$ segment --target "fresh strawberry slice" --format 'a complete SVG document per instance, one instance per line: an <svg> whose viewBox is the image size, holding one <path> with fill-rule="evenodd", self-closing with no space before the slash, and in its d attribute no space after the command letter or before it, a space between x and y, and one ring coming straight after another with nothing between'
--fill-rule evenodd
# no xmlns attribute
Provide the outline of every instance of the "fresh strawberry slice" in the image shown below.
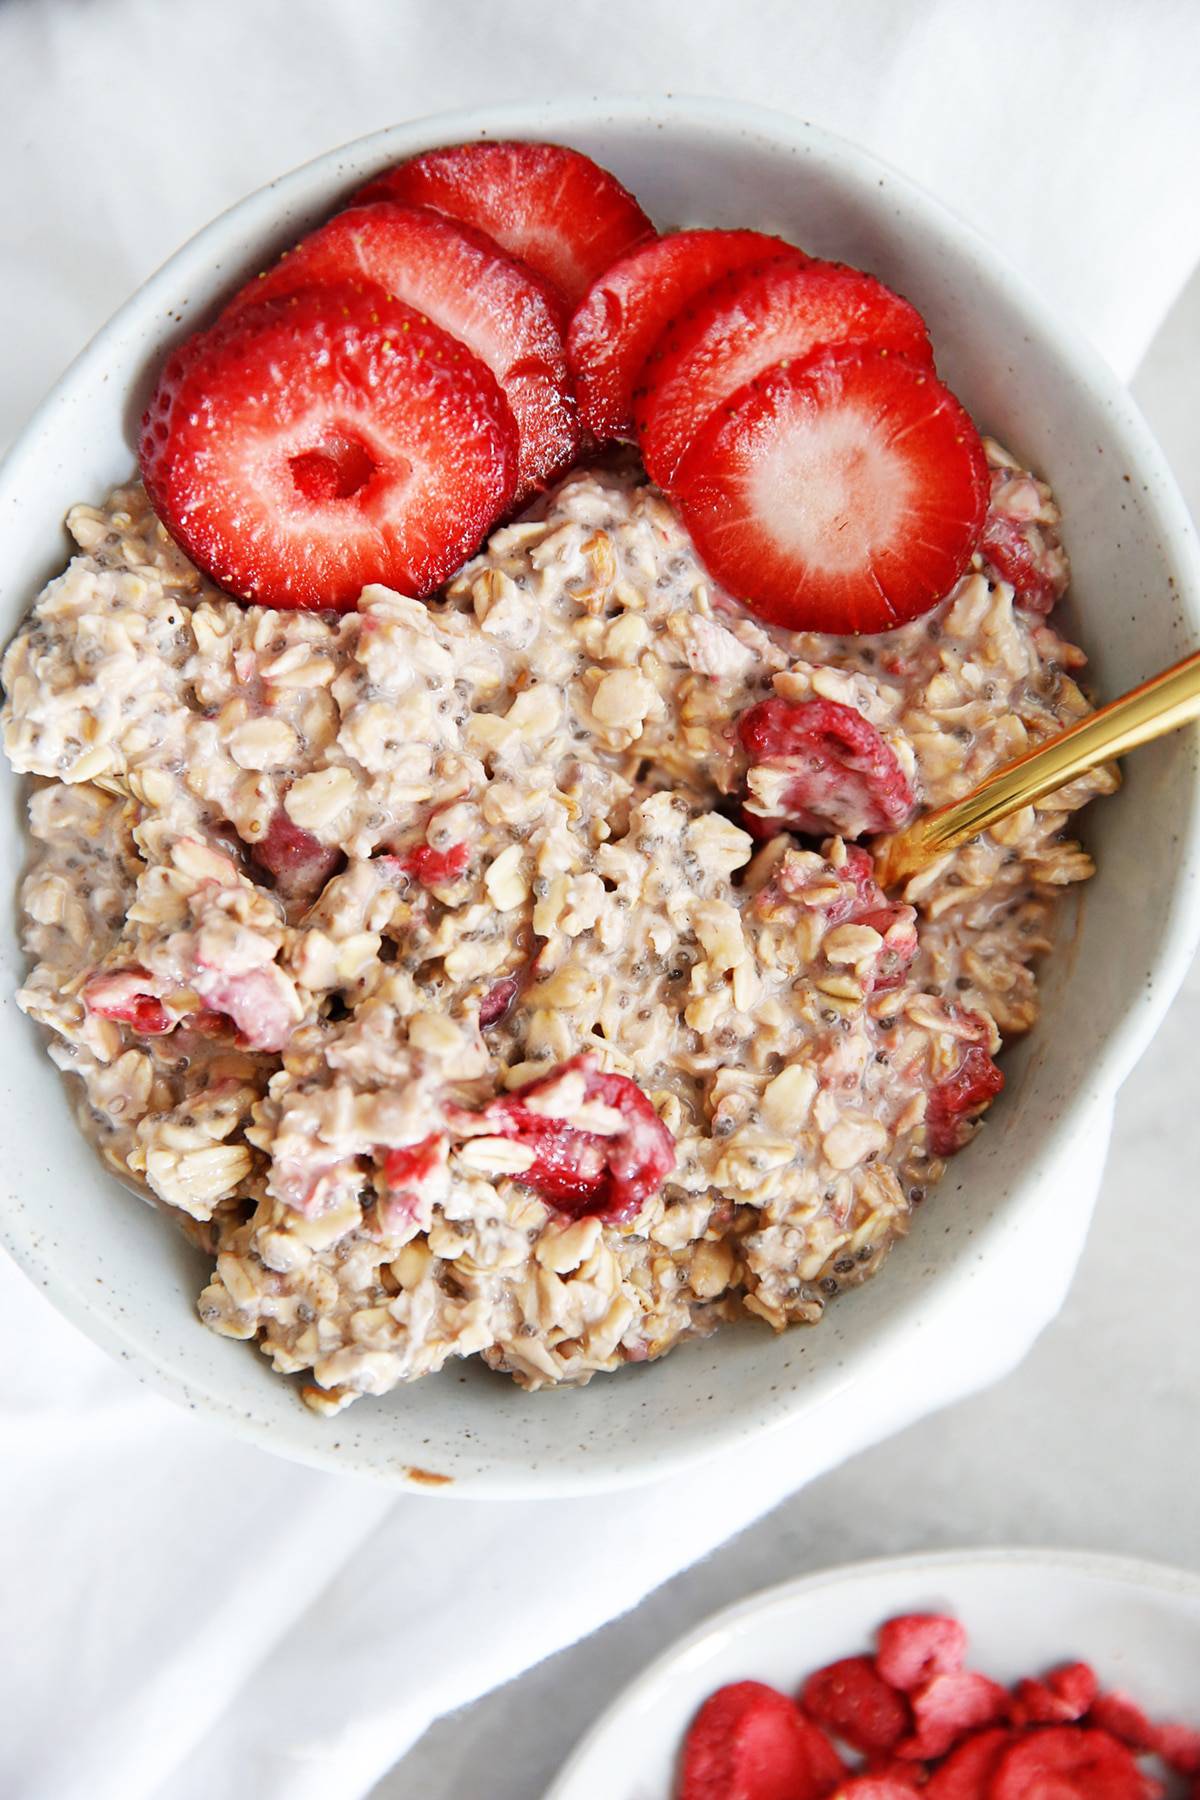
<svg viewBox="0 0 1200 1800"><path fill-rule="evenodd" d="M577 451L580 436L568 387L561 302L545 284L481 233L431 210L385 202L346 210L303 239L272 268L242 289L226 310L226 318L263 299L289 295L306 286L342 282L373 284L416 310L459 341L493 374L511 409L520 438L517 502L567 468Z"/></svg>
<svg viewBox="0 0 1200 1800"><path fill-rule="evenodd" d="M763 1683L749 1680L726 1685L708 1698L692 1722L683 1747L676 1800L821 1800L832 1794L845 1774L844 1765L822 1732L806 1719L785 1695Z"/></svg>
<svg viewBox="0 0 1200 1800"><path fill-rule="evenodd" d="M92 976L81 991L85 1009L94 1015L127 1024L141 1035L159 1035L170 1031L178 1021L167 1013L160 1000L149 990L152 979L144 967L133 966Z"/></svg>
<svg viewBox="0 0 1200 1800"><path fill-rule="evenodd" d="M972 1135L971 1124L992 1102L1004 1087L1004 1076L985 1047L979 1043L964 1044L957 1068L932 1088L927 1099L926 1120L929 1147L935 1156L946 1157L955 1153L967 1143Z"/></svg>
<svg viewBox="0 0 1200 1800"><path fill-rule="evenodd" d="M880 1677L871 1658L853 1655L816 1670L806 1681L799 1698L803 1709L810 1718L848 1745L868 1755L889 1752L911 1730L912 1716L907 1702Z"/></svg>
<svg viewBox="0 0 1200 1800"><path fill-rule="evenodd" d="M633 428L633 396L645 364L663 331L694 297L730 271L783 255L794 261L805 261L803 253L777 238L753 231L691 230L658 238L631 251L600 276L585 294L570 324L568 351L583 422L599 439L628 436Z"/></svg>
<svg viewBox="0 0 1200 1800"><path fill-rule="evenodd" d="M478 1113L447 1106L446 1118L461 1136L490 1135L516 1140L533 1152L533 1163L515 1178L531 1186L558 1209L572 1216L595 1214L610 1221L631 1217L649 1195L656 1192L675 1165L674 1139L641 1089L628 1077L599 1070L592 1055L582 1055L564 1063L548 1074L493 1100Z"/></svg>
<svg viewBox="0 0 1200 1800"><path fill-rule="evenodd" d="M904 354L932 371L933 354L924 320L914 307L869 274L831 262L791 258L764 267L738 270L713 285L667 327L644 367L635 400L635 426L643 460L652 479L668 489L690 443L717 406L757 376L777 364L805 359L819 348L846 343L866 344Z"/></svg>
<svg viewBox="0 0 1200 1800"><path fill-rule="evenodd" d="M738 736L754 770L760 768L788 775L779 813L768 816L754 810L753 791L745 809L746 824L755 836L774 836L783 828L821 837L837 834L850 838L896 828L910 816L915 804L914 793L893 749L858 708L821 698L796 703L775 695L749 708L738 718Z"/></svg>
<svg viewBox="0 0 1200 1800"><path fill-rule="evenodd" d="M952 394L923 366L895 353L844 345L756 378L715 412L694 440L675 477L673 494L699 553L716 580L757 615L787 628L839 633L882 632L925 612L950 592L967 566L985 517L988 487L985 457L974 425Z"/></svg>
<svg viewBox="0 0 1200 1800"><path fill-rule="evenodd" d="M274 889L286 903L307 906L315 900L334 873L344 866L346 856L335 846L327 846L308 831L294 824L282 806L272 816L262 839L248 847L251 860L272 878Z"/></svg>
<svg viewBox="0 0 1200 1800"><path fill-rule="evenodd" d="M990 1800L1103 1800L1146 1800L1160 1790L1143 1774L1130 1750L1104 1731L1068 1726L1031 1729L1002 1753L988 1790Z"/></svg>
<svg viewBox="0 0 1200 1800"><path fill-rule="evenodd" d="M519 141L469 143L431 151L378 175L354 196L351 205L384 200L432 208L487 234L511 256L519 259L549 283L572 308L595 279L636 244L654 235L654 228L634 198L614 176L580 152L560 145Z"/></svg>
<svg viewBox="0 0 1200 1800"><path fill-rule="evenodd" d="M350 609L367 584L378 582L414 595L432 592L473 552L512 498L517 462L516 434L508 407L491 374L458 342L409 307L374 291L345 285L318 288L244 309L169 358L142 426L139 453L144 481L155 511L188 555L218 583L243 599L270 606Z"/></svg>

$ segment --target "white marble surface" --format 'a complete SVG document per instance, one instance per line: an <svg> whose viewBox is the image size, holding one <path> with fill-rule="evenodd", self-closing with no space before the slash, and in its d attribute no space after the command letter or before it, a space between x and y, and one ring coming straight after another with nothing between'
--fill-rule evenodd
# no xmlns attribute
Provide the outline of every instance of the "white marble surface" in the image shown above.
<svg viewBox="0 0 1200 1800"><path fill-rule="evenodd" d="M1120 1096L1109 1163L1093 1231L1066 1308L1020 1369L992 1390L922 1423L810 1486L713 1556L659 1589L634 1612L433 1727L375 1791L376 1800L535 1800L580 1734L635 1672L710 1612L758 1588L829 1563L918 1549L1013 1543L1089 1547L1200 1568L1200 1436L1194 1428L1200 1393L1195 1326L1200 1244L1191 1215L1200 1199L1200 1130L1195 1049L1200 1036L1200 962L1155 1041ZM1159 334L1133 385L1176 470L1195 517L1200 518L1200 272ZM570 1569L539 1572L538 1579L570 1580Z"/></svg>

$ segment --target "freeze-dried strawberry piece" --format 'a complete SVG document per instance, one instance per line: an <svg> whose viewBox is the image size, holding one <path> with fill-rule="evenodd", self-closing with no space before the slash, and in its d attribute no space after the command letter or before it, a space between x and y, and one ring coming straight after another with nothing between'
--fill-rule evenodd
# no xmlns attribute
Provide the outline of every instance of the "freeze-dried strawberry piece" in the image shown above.
<svg viewBox="0 0 1200 1800"><path fill-rule="evenodd" d="M853 1777L836 1789L830 1800L910 1800L916 1789L913 1784L886 1775L866 1774Z"/></svg>
<svg viewBox="0 0 1200 1800"><path fill-rule="evenodd" d="M1187 1775L1200 1774L1200 1730L1186 1725L1168 1722L1155 1727L1155 1753L1172 1769L1181 1774Z"/></svg>
<svg viewBox="0 0 1200 1800"><path fill-rule="evenodd" d="M91 977L82 990L82 998L87 1012L127 1025L142 1035L159 1035L170 1031L177 1021L168 1015L160 1000L147 989L152 979L147 971L139 966L113 971Z"/></svg>
<svg viewBox="0 0 1200 1800"><path fill-rule="evenodd" d="M845 1772L844 1765L818 1727L805 1718L785 1695L758 1681L743 1681L720 1688L706 1700L691 1724L682 1750L676 1800L823 1800L836 1789Z"/></svg>
<svg viewBox="0 0 1200 1800"><path fill-rule="evenodd" d="M805 1683L800 1696L801 1705L811 1718L856 1750L868 1755L890 1751L912 1727L910 1708L900 1695L880 1677L872 1660L864 1655L842 1659L814 1672Z"/></svg>
<svg viewBox="0 0 1200 1800"><path fill-rule="evenodd" d="M824 699L795 702L775 696L750 707L738 720L738 735L752 767L784 772L791 778L781 796L780 811L769 816L751 810L756 803L752 788L745 812L747 828L756 836L769 838L785 828L821 837L836 833L848 838L896 828L910 816L915 802L912 787L890 745L857 708Z"/></svg>
<svg viewBox="0 0 1200 1800"><path fill-rule="evenodd" d="M394 1147L387 1151L384 1162L384 1177L388 1188L397 1191L406 1191L418 1186L439 1167L444 1159L444 1139L436 1132L414 1144Z"/></svg>
<svg viewBox="0 0 1200 1800"><path fill-rule="evenodd" d="M971 1671L958 1669L934 1676L909 1695L915 1719L915 1730L912 1736L895 1747L900 1757L930 1760L945 1755L962 1737L979 1728L995 1724L1006 1717L1010 1698L1005 1689L984 1675Z"/></svg>
<svg viewBox="0 0 1200 1800"><path fill-rule="evenodd" d="M904 1692L914 1691L937 1675L953 1673L961 1669L966 1657L967 1635L963 1626L953 1617L933 1614L912 1614L899 1616L884 1623L877 1633L876 1668L886 1682Z"/></svg>
<svg viewBox="0 0 1200 1800"><path fill-rule="evenodd" d="M297 1022L293 1008L294 990L282 972L274 964L229 974L218 968L198 964L193 977L193 985L212 1010L231 1020L246 1047L261 1050L277 1050L283 1047Z"/></svg>
<svg viewBox="0 0 1200 1800"><path fill-rule="evenodd" d="M548 1074L496 1098L477 1113L448 1106L447 1118L462 1136L491 1135L516 1140L535 1153L530 1167L513 1177L536 1189L550 1204L572 1217L592 1214L614 1221L632 1216L675 1166L674 1139L641 1089L626 1076L602 1072L591 1054L573 1058Z"/></svg>
<svg viewBox="0 0 1200 1800"><path fill-rule="evenodd" d="M927 1138L930 1150L940 1158L952 1155L964 1146L971 1136L971 1124L992 1102L1004 1086L1004 1076L982 1043L963 1044L959 1063L955 1071L933 1087L928 1096L926 1112Z"/></svg>
<svg viewBox="0 0 1200 1800"><path fill-rule="evenodd" d="M929 1800L988 1800L990 1777L998 1766L1001 1755L1014 1740L1014 1734L1002 1727L982 1731L966 1739L955 1748L933 1774L925 1791Z"/></svg>
<svg viewBox="0 0 1200 1800"><path fill-rule="evenodd" d="M1074 1723L1085 1715L1096 1698L1098 1684L1094 1671L1086 1663L1076 1662L1053 1670L1041 1679L1023 1679L1015 1687L1010 1716L1015 1725Z"/></svg>
<svg viewBox="0 0 1200 1800"><path fill-rule="evenodd" d="M422 885L429 887L446 884L455 880L465 872L470 860L470 847L465 843L455 843L442 851L423 843L397 859L402 869Z"/></svg>
<svg viewBox="0 0 1200 1800"><path fill-rule="evenodd" d="M1144 1775L1130 1750L1105 1731L1076 1726L1033 1728L1003 1752L988 1789L989 1800L1149 1800L1162 1790Z"/></svg>
<svg viewBox="0 0 1200 1800"><path fill-rule="evenodd" d="M486 1028L502 1020L511 1008L520 990L522 984L520 976L508 975L492 984L480 1001L478 1017L481 1028Z"/></svg>
<svg viewBox="0 0 1200 1800"><path fill-rule="evenodd" d="M1070 576L1065 556L1056 547L1047 544L1039 526L1030 522L1024 523L992 512L988 515L979 544L980 553L999 577L1014 588L1017 603L1033 613L1049 614L1066 589Z"/></svg>
<svg viewBox="0 0 1200 1800"><path fill-rule="evenodd" d="M319 895L328 881L345 863L345 855L335 846L325 845L310 832L296 825L281 805L274 812L262 839L248 847L251 860L273 879L274 889L286 903L309 904Z"/></svg>
<svg viewBox="0 0 1200 1800"><path fill-rule="evenodd" d="M927 1777L924 1765L910 1761L904 1761L892 1756L868 1758L863 1773L877 1779L886 1779L901 1788L906 1795L924 1790Z"/></svg>
<svg viewBox="0 0 1200 1800"><path fill-rule="evenodd" d="M1128 1694L1119 1689L1097 1695L1088 1710L1088 1724L1110 1734L1135 1751L1148 1752L1156 1749L1156 1728L1147 1715Z"/></svg>

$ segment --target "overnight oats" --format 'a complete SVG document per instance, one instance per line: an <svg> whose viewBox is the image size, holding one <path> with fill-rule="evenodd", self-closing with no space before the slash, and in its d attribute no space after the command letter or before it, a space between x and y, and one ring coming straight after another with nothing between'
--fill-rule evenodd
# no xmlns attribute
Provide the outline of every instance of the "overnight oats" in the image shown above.
<svg viewBox="0 0 1200 1800"><path fill-rule="evenodd" d="M886 895L873 878L870 838L948 800L1089 709L1075 678L1086 659L1048 620L1068 575L1050 490L975 429L936 377L919 315L877 282L750 231L656 235L613 177L555 147L489 145L433 154L380 177L168 361L142 433L142 479L68 516L79 553L38 599L4 659L6 753L32 784L32 858L21 893L30 972L19 997L72 1081L81 1124L109 1168L179 1222L214 1265L197 1304L207 1326L257 1345L324 1412L473 1355L528 1387L587 1380L735 1319L814 1324L829 1299L873 1273L1003 1083L995 1055L1036 1022L1035 962L1050 946L1056 897L1092 872L1070 815L1116 781L1103 769L1017 815ZM557 157L581 184L568 223L533 231L563 178Z"/></svg>

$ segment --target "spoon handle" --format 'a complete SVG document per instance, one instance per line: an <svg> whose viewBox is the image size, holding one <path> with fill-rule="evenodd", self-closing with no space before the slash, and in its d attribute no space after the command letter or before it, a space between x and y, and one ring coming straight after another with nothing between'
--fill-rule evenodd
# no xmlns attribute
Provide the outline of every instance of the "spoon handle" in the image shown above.
<svg viewBox="0 0 1200 1800"><path fill-rule="evenodd" d="M885 888L895 887L941 856L1025 806L1062 787L1099 764L1200 718L1200 652L1194 654L1048 739L987 778L963 798L919 817L903 830L880 839L872 846L878 882Z"/></svg>

